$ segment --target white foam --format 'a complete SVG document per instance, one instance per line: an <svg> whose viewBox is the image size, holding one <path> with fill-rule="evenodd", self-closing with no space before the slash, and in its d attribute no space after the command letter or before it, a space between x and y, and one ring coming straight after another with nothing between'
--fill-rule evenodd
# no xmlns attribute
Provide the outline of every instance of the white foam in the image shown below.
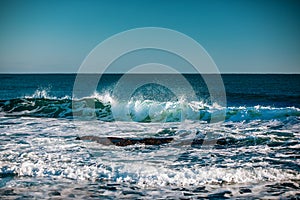
<svg viewBox="0 0 300 200"><path fill-rule="evenodd" d="M189 145L176 148L171 145L152 149L142 145L131 146L127 147L103 146L94 142L74 140L77 135L114 136L131 136L135 137L146 136L152 136L163 130L175 130L175 137L186 139L191 139L200 131L199 137L203 137L206 132L212 132L221 137L228 137L238 139L246 139L250 136L254 138L263 137L269 137L274 127L283 126L280 131L284 133L289 131L292 127L296 127L298 123L291 124L277 120L266 121L256 120L249 122L225 122L221 124L210 124L187 120L183 122L167 123L104 122L100 121L74 121L63 119L37 118L24 117L20 118L4 118L0 121L7 123L3 129L0 137L1 141L0 162L0 174L14 173L21 177L48 177L56 179L66 179L91 181L108 180L115 182L137 183L140 187L162 187L170 185L177 187L194 185L239 184L255 184L263 182L276 182L300 179L300 174L295 170L280 168L271 164L265 159L270 155L277 155L285 159L283 153L276 154L276 150L281 147L274 148L263 145L244 146L239 148L212 149L208 151L204 149L191 149ZM299 140L299 135L295 135L290 139L294 141ZM243 155L254 155L247 161ZM292 145L290 150L299 148L299 145ZM189 158L182 159L187 154ZM27 135L15 136L23 133ZM224 158L223 162L217 159ZM296 159L289 162L298 162Z"/></svg>

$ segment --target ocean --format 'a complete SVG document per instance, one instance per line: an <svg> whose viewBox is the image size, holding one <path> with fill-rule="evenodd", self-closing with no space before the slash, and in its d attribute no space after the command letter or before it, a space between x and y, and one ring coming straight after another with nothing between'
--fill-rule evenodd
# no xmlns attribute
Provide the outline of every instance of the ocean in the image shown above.
<svg viewBox="0 0 300 200"><path fill-rule="evenodd" d="M215 103L210 91L219 94L219 86L212 84L208 87L201 75L191 74L178 75L166 74L129 74L120 85L123 74L104 74L96 85L93 81L97 74L82 75L81 84L82 91L73 90L77 74L0 74L0 199L42 199L46 198L63 199L121 199L222 199L226 198L239 199L249 198L282 199L300 198L300 75L286 74L225 74L221 75L225 87L226 101L222 105ZM189 98L193 95L179 81L180 77L185 79L195 94L193 101ZM176 88L175 92L161 84L160 80L165 80ZM135 85L131 80L148 80L149 84ZM215 121L211 116L224 116ZM215 75L206 75L213 80ZM127 88L135 88L130 93Z"/></svg>

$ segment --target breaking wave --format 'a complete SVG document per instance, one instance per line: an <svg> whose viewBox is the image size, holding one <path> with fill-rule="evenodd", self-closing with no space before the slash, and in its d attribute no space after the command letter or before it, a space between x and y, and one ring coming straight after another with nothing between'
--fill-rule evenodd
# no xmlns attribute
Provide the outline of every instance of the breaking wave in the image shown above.
<svg viewBox="0 0 300 200"><path fill-rule="evenodd" d="M283 107L261 106L259 105L251 107L242 106L236 107L221 107L217 105L210 105L201 101L186 102L184 101L168 101L162 102L151 100L132 100L128 102L116 100L108 94L104 95L95 94L92 96L79 99L73 99L67 96L60 98L48 96L45 91L36 91L35 95L6 100L0 100L0 111L5 115L20 116L41 117L56 118L81 119L85 120L94 119L105 121L125 121L148 122L178 122L183 120L204 121L210 121L212 114L219 115L225 112L225 121L232 121L266 120L275 119L280 119L292 116L300 116L300 108L292 107Z"/></svg>

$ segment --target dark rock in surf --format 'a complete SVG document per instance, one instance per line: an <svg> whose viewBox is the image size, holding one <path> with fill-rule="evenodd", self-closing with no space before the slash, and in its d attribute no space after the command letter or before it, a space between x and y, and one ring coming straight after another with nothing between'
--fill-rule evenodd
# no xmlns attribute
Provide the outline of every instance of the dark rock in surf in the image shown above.
<svg viewBox="0 0 300 200"><path fill-rule="evenodd" d="M85 140L94 141L100 144L107 145L125 146L138 144L153 145L160 145L169 143L174 139L172 138L129 138L111 137L106 137L88 136L84 136L80 137L77 137L76 140Z"/></svg>

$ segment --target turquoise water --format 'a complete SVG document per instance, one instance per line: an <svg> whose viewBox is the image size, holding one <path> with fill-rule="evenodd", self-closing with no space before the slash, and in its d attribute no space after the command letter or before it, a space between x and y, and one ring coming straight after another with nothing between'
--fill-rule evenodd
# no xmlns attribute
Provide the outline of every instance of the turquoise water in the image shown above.
<svg viewBox="0 0 300 200"><path fill-rule="evenodd" d="M188 95L178 96L169 89L156 83L160 78L172 82L185 95L185 88L178 82L178 75L131 75L130 79L152 79L152 83L137 87L128 100L119 98L113 93L122 75L103 75L95 89L89 86L94 75L85 75L86 88L80 97L73 94L73 88L76 75L71 74L57 75L20 75L2 74L0 78L0 196L5 199L58 197L63 198L140 198L144 199L161 198L207 198L212 199L227 198L286 198L299 197L300 171L299 143L300 133L300 75L222 75L226 92L226 105L217 105L213 103L205 83L200 75L184 75L196 94L197 99L190 101ZM76 137L91 136L101 137L140 138L157 137L172 137L173 142L156 146L140 144L124 146L106 145L86 140L76 140ZM211 123L211 116L224 114L224 119L216 123ZM129 84L120 86L126 89Z"/></svg>

